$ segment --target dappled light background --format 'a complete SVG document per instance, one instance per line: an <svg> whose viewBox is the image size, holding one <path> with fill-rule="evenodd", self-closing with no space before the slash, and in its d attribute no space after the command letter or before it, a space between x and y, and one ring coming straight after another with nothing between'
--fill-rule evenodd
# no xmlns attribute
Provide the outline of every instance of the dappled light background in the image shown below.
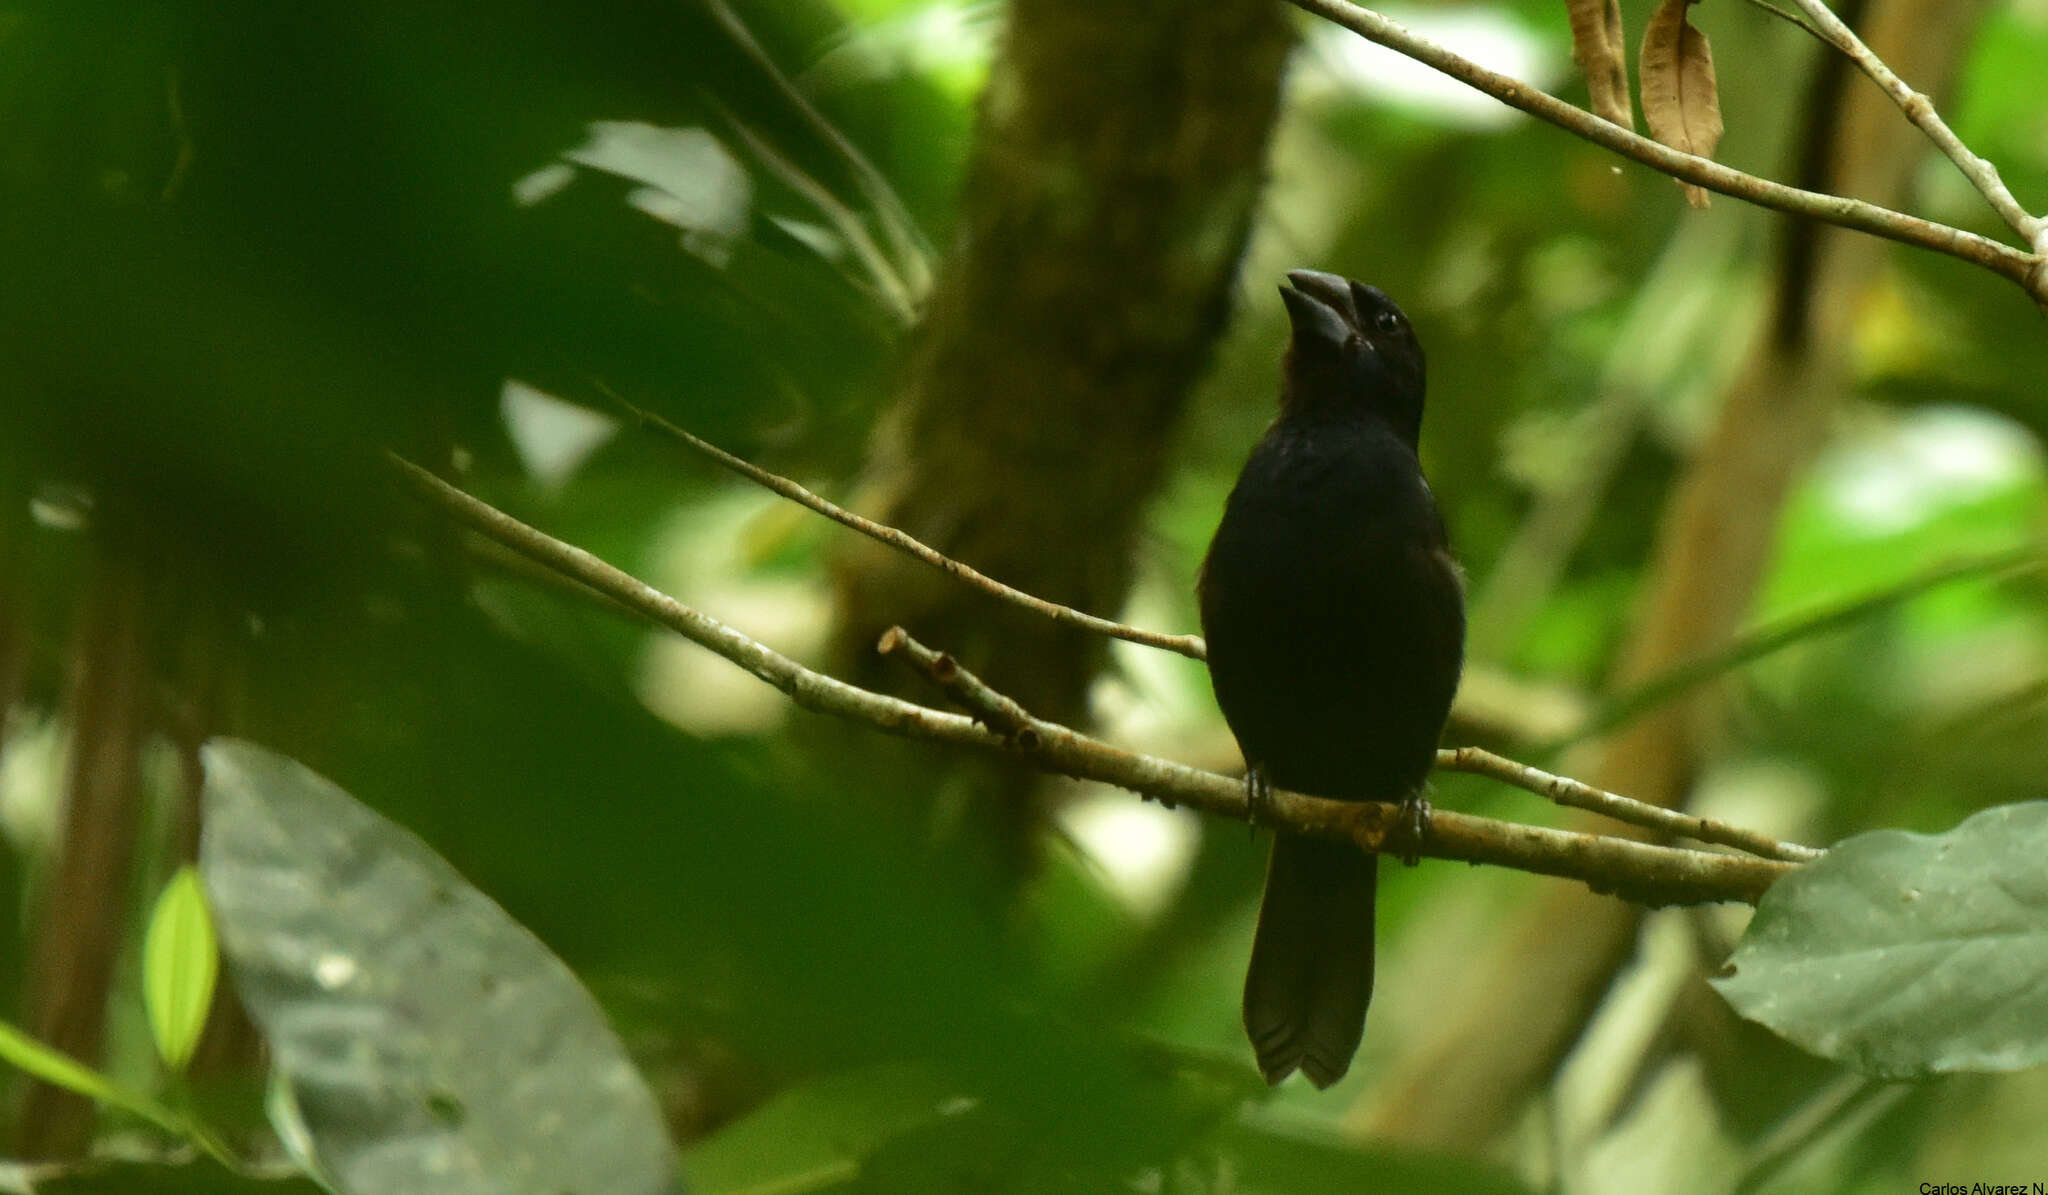
<svg viewBox="0 0 2048 1195"><path fill-rule="evenodd" d="M1379 984L1358 1065L1330 1092L1258 1081L1236 1012L1266 843L1244 826L829 724L722 660L450 531L393 486L389 448L815 668L883 677L864 646L892 622L1111 742L1227 772L1241 765L1196 661L1013 625L936 574L903 579L847 531L688 454L631 418L623 399L1030 589L1161 631L1195 630L1194 577L1234 475L1275 408L1283 271L1307 265L1372 281L1405 306L1430 357L1422 456L1469 578L1470 663L1447 737L1805 843L1887 826L1930 832L2048 785L2048 596L2038 564L2048 497L2048 331L2009 283L1951 259L1807 227L1724 198L1697 212L1660 178L1291 9L1205 36L1287 64L1275 107L1161 64L1074 83L1091 102L977 144L976 129L1014 110L1019 68L1080 4L901 1L299 6L0 2L0 960L3 1016L146 1089L161 1082L134 987L142 911L191 847L192 749L227 732L295 757L418 834L564 958L597 996L657 1094L696 1191L849 1191L1868 1190L2041 1163L2048 1084L2040 1074L1864 1084L1739 1020L1704 984L1746 921L1740 907L1581 916L1556 879L1434 862L1382 869ZM1996 218L1923 140L1854 135L1860 78L1826 79L1817 43L1753 5L1695 9L1716 50L1731 166L1841 188L1995 237ZM1860 26L2037 209L2048 196L2048 3L1869 0ZM1254 170L1162 152L1144 193L1099 192L1093 165L1004 156L1128 136L1104 91L1271 132ZM1562 4L1512 0L1386 10L1471 58L1581 103ZM1758 537L1758 567L1679 576L1671 510L1705 456L1777 453L1713 524ZM258 1047L218 1009L192 1095L255 1153L266 1150ZM57 1157L136 1126L64 1108L0 1071L0 1150ZM1505 819L1584 827L1525 791L1444 775L1434 802ZM116 740L137 764L107 784L128 839L86 847L66 820ZM1045 370L953 395L948 354L1028 343ZM1099 16L1157 42L1194 21L1180 5L1129 2ZM1659 639L1658 605L1735 611L1709 643ZM100 985L59 991L53 942L91 943L108 962ZM989 325L989 295L1062 318Z"/></svg>

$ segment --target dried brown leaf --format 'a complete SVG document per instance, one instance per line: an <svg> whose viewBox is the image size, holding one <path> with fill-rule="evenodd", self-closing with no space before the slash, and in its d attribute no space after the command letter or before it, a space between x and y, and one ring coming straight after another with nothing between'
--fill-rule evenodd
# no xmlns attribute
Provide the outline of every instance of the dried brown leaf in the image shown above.
<svg viewBox="0 0 2048 1195"><path fill-rule="evenodd" d="M1698 0L1661 0L1647 27L1639 59L1643 108L1650 135L1667 146L1702 157L1712 157L1723 133L1713 61L1707 37L1688 23L1687 9ZM1709 201L1705 189L1683 182L1679 184L1693 207L1706 207Z"/></svg>
<svg viewBox="0 0 2048 1195"><path fill-rule="evenodd" d="M1633 131L1634 119L1627 78L1623 25L1617 0L1566 0L1573 41L1573 58L1587 80L1592 111L1604 119Z"/></svg>

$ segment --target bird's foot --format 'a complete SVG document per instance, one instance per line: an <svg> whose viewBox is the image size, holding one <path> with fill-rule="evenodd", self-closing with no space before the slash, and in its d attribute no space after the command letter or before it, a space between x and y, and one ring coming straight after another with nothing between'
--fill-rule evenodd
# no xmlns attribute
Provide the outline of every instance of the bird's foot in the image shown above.
<svg viewBox="0 0 2048 1195"><path fill-rule="evenodd" d="M1422 846L1426 843L1431 827L1431 805L1418 791L1399 802L1395 821L1388 834L1386 842L1388 853L1394 854L1404 865L1412 867L1418 864Z"/></svg>
<svg viewBox="0 0 2048 1195"><path fill-rule="evenodd" d="M1271 822L1272 794L1271 783L1264 770L1256 765L1248 765L1245 775L1245 780L1248 824L1255 830L1263 823Z"/></svg>

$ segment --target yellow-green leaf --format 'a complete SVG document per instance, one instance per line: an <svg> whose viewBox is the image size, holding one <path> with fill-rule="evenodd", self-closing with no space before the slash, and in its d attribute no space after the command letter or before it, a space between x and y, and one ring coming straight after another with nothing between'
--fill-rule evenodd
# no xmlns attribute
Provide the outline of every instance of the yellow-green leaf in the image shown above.
<svg viewBox="0 0 2048 1195"><path fill-rule="evenodd" d="M111 1079L65 1054L37 1041L6 1022L0 1022L0 1059L43 1081L108 1106L118 1108L175 1133L187 1133L190 1129L175 1113L145 1096L125 1089Z"/></svg>
<svg viewBox="0 0 2048 1195"><path fill-rule="evenodd" d="M1688 23L1687 10L1697 0L1661 0L1646 30L1639 63L1644 114L1652 136L1665 145L1701 157L1712 157L1723 132L1714 67L1708 38ZM1694 184L1679 183L1693 207L1708 206L1707 192Z"/></svg>
<svg viewBox="0 0 2048 1195"><path fill-rule="evenodd" d="M145 939L143 989L148 1019L160 1056L172 1070L181 1070L190 1059L205 1026L218 972L218 952L214 929L197 871L189 865L180 869L166 885L155 906Z"/></svg>

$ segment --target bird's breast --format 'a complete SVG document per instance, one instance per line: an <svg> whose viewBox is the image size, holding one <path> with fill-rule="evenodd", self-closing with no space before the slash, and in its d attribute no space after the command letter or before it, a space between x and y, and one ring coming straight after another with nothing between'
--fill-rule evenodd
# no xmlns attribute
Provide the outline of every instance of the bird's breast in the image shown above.
<svg viewBox="0 0 2048 1195"><path fill-rule="evenodd" d="M1262 764L1281 785L1334 795L1397 797L1426 774L1460 669L1463 636L1462 585L1444 544L1441 522L1412 452L1390 435L1301 439L1270 436L1246 465L1205 563L1202 602L1212 677L1220 704L1249 760Z"/></svg>

